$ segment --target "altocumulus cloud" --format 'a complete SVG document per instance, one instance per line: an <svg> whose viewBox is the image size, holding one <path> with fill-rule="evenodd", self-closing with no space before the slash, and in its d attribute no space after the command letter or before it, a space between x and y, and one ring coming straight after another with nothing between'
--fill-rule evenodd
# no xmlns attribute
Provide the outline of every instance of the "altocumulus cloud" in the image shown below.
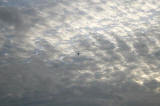
<svg viewBox="0 0 160 106"><path fill-rule="evenodd" d="M115 0L60 0L37 0L33 1L29 0L4 0L0 2L0 106L73 106L151 106L149 105L159 106L160 90L160 64L159 66L160 58L160 20L160 4L158 0L138 0L134 1L130 0L123 0L119 1Z"/></svg>

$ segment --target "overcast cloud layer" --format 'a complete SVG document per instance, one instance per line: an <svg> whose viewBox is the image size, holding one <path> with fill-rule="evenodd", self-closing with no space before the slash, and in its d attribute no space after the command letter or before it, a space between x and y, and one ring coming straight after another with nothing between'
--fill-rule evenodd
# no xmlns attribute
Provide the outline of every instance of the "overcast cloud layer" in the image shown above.
<svg viewBox="0 0 160 106"><path fill-rule="evenodd" d="M0 106L160 106L160 4L159 0L0 0Z"/></svg>

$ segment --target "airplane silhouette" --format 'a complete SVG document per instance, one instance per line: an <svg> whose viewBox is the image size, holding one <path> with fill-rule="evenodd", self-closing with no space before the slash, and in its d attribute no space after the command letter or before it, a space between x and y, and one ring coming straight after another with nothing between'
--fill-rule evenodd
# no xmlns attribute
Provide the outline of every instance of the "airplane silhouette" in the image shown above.
<svg viewBox="0 0 160 106"><path fill-rule="evenodd" d="M80 54L80 52L77 52L78 57Z"/></svg>

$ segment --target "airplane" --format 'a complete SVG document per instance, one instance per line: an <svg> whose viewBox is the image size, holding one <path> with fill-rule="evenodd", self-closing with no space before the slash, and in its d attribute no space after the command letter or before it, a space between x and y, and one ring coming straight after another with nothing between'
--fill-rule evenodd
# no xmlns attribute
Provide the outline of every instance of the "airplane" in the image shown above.
<svg viewBox="0 0 160 106"><path fill-rule="evenodd" d="M80 52L77 52L78 57L80 54Z"/></svg>

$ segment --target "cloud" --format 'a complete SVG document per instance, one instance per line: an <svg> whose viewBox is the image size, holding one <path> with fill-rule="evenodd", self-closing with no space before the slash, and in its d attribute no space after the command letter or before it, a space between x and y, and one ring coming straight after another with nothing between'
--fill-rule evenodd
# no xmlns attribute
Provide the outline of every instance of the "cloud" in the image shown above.
<svg viewBox="0 0 160 106"><path fill-rule="evenodd" d="M24 30L27 28L24 28L28 25L26 24L31 24L27 22L29 22L29 19L26 19L29 17L25 16L26 15L22 12L23 11L15 7L7 7L1 6L0 9L0 15L1 13L0 17L1 23L4 27L10 27L16 31L18 32L19 30L19 32Z"/></svg>
<svg viewBox="0 0 160 106"><path fill-rule="evenodd" d="M10 56L13 55L13 57L17 55L21 56L20 55L20 53L24 55L24 47L25 49L30 49L32 48L31 45L27 43L29 39L28 34L28 33L35 25L40 19L40 17L37 17L35 9L23 8L23 9L21 8L9 6L0 6L0 23L1 31L0 29L1 36L1 40L0 38L1 44L0 48L1 52L0 54L3 58L4 55L8 55L9 54ZM27 45L30 45L30 47L28 48Z"/></svg>
<svg viewBox="0 0 160 106"><path fill-rule="evenodd" d="M160 103L158 100L160 91L159 54L159 10L159 4L158 0L152 0L142 1L144 0L128 1L124 0L120 1L90 0L84 1L78 0L74 1L58 0L50 0L44 1L40 0L36 1L29 1L23 0L15 3L10 0L8 2L2 3L0 9L0 86L0 101L2 105L11 106L24 105L37 106L41 105L44 106L67 106L98 106L96 105L104 106L108 105L113 106L117 105L122 106L135 105L139 106L148 105L159 105ZM78 57L77 52L81 53Z"/></svg>

